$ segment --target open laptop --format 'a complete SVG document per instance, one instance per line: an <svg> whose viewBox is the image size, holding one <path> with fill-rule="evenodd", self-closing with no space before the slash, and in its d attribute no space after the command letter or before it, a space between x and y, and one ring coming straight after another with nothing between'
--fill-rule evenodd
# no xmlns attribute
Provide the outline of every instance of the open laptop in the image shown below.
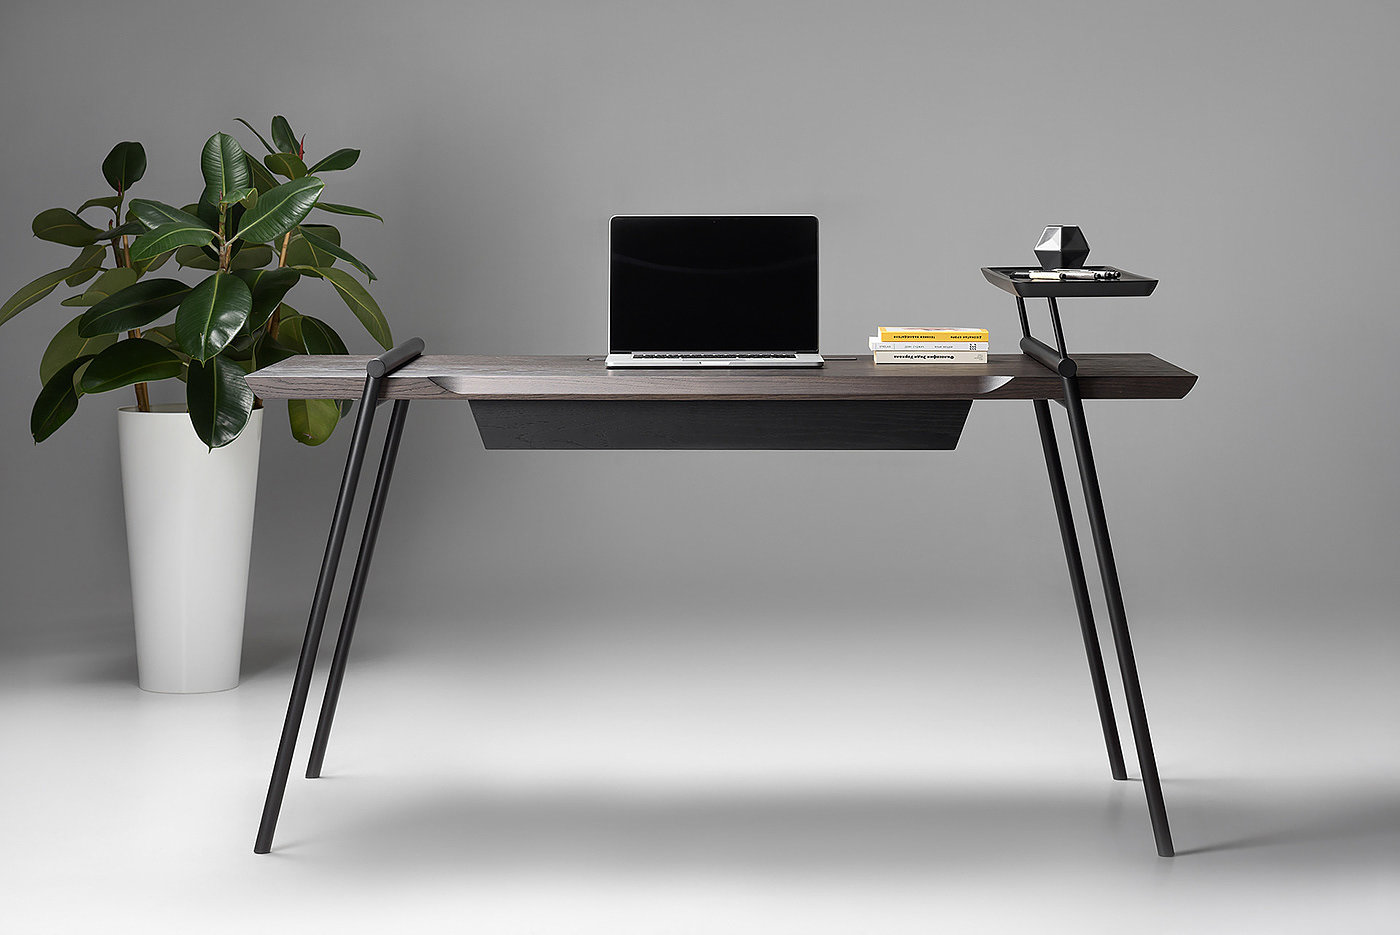
<svg viewBox="0 0 1400 935"><path fill-rule="evenodd" d="M824 361L818 352L818 219L813 216L752 215L748 216L614 216L610 223L609 337L608 367L821 367Z"/></svg>

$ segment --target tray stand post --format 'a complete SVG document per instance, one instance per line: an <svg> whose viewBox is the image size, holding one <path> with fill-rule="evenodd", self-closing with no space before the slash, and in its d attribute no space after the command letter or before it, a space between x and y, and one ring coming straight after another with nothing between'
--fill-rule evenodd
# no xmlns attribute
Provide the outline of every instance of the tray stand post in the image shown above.
<svg viewBox="0 0 1400 935"><path fill-rule="evenodd" d="M270 851L295 747L310 690L313 671L330 598L349 522L351 509L368 446L370 431L384 378L422 354L423 340L414 338L371 360L366 367L366 379L317 583L310 614L253 852L264 855ZM347 604L340 640L336 655L343 678L344 663L374 543L406 413L407 400L399 400L394 409L374 493L379 509L372 504L353 579L360 589ZM338 694L340 678L327 684L333 684ZM327 734L330 722L322 710ZM332 711L335 703L328 693Z"/></svg>
<svg viewBox="0 0 1400 935"><path fill-rule="evenodd" d="M1015 296L1023 334L1021 350L1060 375L1074 450L1121 675L1158 856L1171 857L1175 854L1127 621L1123 598L1082 402L1076 363L1067 354L1061 321L1055 297L1046 297L1057 346L1053 348L1031 335L1023 297ZM1069 507L1068 498L1048 401L1036 400L1036 414L1079 617L1113 778L1127 779L1097 634L1092 617L1081 555Z"/></svg>

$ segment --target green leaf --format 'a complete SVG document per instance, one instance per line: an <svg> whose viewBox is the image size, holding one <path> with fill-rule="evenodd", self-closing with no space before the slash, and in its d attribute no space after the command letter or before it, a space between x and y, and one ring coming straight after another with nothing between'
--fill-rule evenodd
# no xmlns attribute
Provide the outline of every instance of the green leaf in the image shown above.
<svg viewBox="0 0 1400 935"><path fill-rule="evenodd" d="M263 327L289 290L298 282L300 275L296 270L286 268L241 270L234 272L249 288L253 299L247 325L250 331L255 331Z"/></svg>
<svg viewBox="0 0 1400 935"><path fill-rule="evenodd" d="M235 271L256 269L265 266L273 260L274 252L270 246L263 244L244 245L242 250L233 255L230 264L230 269Z"/></svg>
<svg viewBox="0 0 1400 935"><path fill-rule="evenodd" d="M148 272L158 269L166 263L173 255L175 251L167 251L147 260L145 259L139 260L133 259L131 266L139 275L144 275Z"/></svg>
<svg viewBox="0 0 1400 935"><path fill-rule="evenodd" d="M145 199L134 199L130 202L129 213L148 228L153 230L158 227L171 223L179 223L188 226L202 225L202 221L196 216L188 211L176 208L158 201Z"/></svg>
<svg viewBox="0 0 1400 935"><path fill-rule="evenodd" d="M60 304L67 306L93 306L115 293L132 285L139 277L134 269L119 267L104 272L84 293L65 300Z"/></svg>
<svg viewBox="0 0 1400 935"><path fill-rule="evenodd" d="M302 352L296 348L288 346L280 340L265 333L254 342L252 363L255 370L264 368Z"/></svg>
<svg viewBox="0 0 1400 935"><path fill-rule="evenodd" d="M77 409L79 391L75 383L75 373L92 358L84 356L72 360L61 368L46 381L36 400L31 413L31 433L36 443L42 442L53 434Z"/></svg>
<svg viewBox="0 0 1400 935"><path fill-rule="evenodd" d="M142 234L147 231L146 226L138 220L133 220L121 225L101 231L96 240L101 241L111 241L121 236Z"/></svg>
<svg viewBox="0 0 1400 935"><path fill-rule="evenodd" d="M103 335L92 338L84 338L78 334L77 326L81 316L76 316L63 327L50 342L41 359L39 370L40 382L46 384L61 369L79 358L89 358L98 354L117 341L116 335Z"/></svg>
<svg viewBox="0 0 1400 935"><path fill-rule="evenodd" d="M233 338L248 319L252 306L252 294L247 284L233 273L216 272L191 290L181 302L175 320L176 335L183 350L196 360L206 361L218 354Z"/></svg>
<svg viewBox="0 0 1400 935"><path fill-rule="evenodd" d="M173 323L165 325L149 328L143 331L143 338L154 341L164 347L181 354L183 353L178 343Z"/></svg>
<svg viewBox="0 0 1400 935"><path fill-rule="evenodd" d="M85 338L143 327L171 309L176 307L190 290L186 284L172 279L143 280L114 293L89 309L79 320L78 333Z"/></svg>
<svg viewBox="0 0 1400 935"><path fill-rule="evenodd" d="M79 214L83 211L91 207L103 207L115 211L122 200L120 195L93 198L83 203L77 211Z"/></svg>
<svg viewBox="0 0 1400 935"><path fill-rule="evenodd" d="M287 266L309 266L318 268L333 266L337 258L332 254L317 250L302 236L302 232L314 227L315 234L323 240L339 246L341 235L337 229L328 225L312 225L302 224L293 235L288 247L286 262Z"/></svg>
<svg viewBox="0 0 1400 935"><path fill-rule="evenodd" d="M361 284L345 271L334 268L320 268L318 274L333 285L346 304L361 322L373 338L386 350L393 347L391 330L381 310L373 298Z"/></svg>
<svg viewBox="0 0 1400 935"><path fill-rule="evenodd" d="M259 243L271 241L284 235L298 225L308 214L324 186L323 181L311 175L282 184L261 195L256 205L245 213L238 237L248 243Z"/></svg>
<svg viewBox="0 0 1400 935"><path fill-rule="evenodd" d="M229 444L240 434L247 422L253 406L254 396L239 365L216 355L206 362L190 361L187 382L187 401L190 418L198 437L211 449Z"/></svg>
<svg viewBox="0 0 1400 935"><path fill-rule="evenodd" d="M279 183L275 176L258 160L250 154L246 157L251 179L260 195L276 187Z"/></svg>
<svg viewBox="0 0 1400 935"><path fill-rule="evenodd" d="M141 143L127 140L116 145L102 162L102 171L105 178L114 190L122 194L143 177L147 167L147 156Z"/></svg>
<svg viewBox="0 0 1400 935"><path fill-rule="evenodd" d="M219 269L218 255L210 256L211 251L203 247L186 246L176 249L175 256L178 264L182 267L212 271Z"/></svg>
<svg viewBox="0 0 1400 935"><path fill-rule="evenodd" d="M106 246L99 244L94 244L82 249L78 257L68 269L76 271L65 281L68 286L77 286L99 272L106 255Z"/></svg>
<svg viewBox="0 0 1400 935"><path fill-rule="evenodd" d="M88 224L71 211L61 208L52 208L41 212L33 219L31 227L34 234L41 239L73 247L85 247L93 244L101 233L101 230Z"/></svg>
<svg viewBox="0 0 1400 935"><path fill-rule="evenodd" d="M217 204L225 193L250 186L250 177L245 152L233 137L220 132L212 135L206 143L201 156L201 167L206 186L204 199Z"/></svg>
<svg viewBox="0 0 1400 935"><path fill-rule="evenodd" d="M317 202L315 207L331 213L344 215L369 217L374 218L383 222L383 218L376 214L367 210L351 206L321 202Z"/></svg>
<svg viewBox="0 0 1400 935"><path fill-rule="evenodd" d="M211 230L202 223L192 224L188 222L174 221L161 225L137 238L130 248L130 255L133 261L153 258L158 255L181 246L203 246L212 242L216 236L216 232Z"/></svg>
<svg viewBox="0 0 1400 935"><path fill-rule="evenodd" d="M209 201L206 197L208 190L202 193L199 201L191 207L195 215L208 227L212 230L217 230L220 220L220 213L218 208L217 201Z"/></svg>
<svg viewBox="0 0 1400 935"><path fill-rule="evenodd" d="M240 202L251 195L256 194L256 189L250 186L225 193L223 203L229 205Z"/></svg>
<svg viewBox="0 0 1400 935"><path fill-rule="evenodd" d="M4 323L25 309L37 303L50 293L72 273L72 267L47 273L24 285L0 307L0 324Z"/></svg>
<svg viewBox="0 0 1400 935"><path fill-rule="evenodd" d="M128 339L117 341L94 358L81 377L80 384L82 391L88 394L104 392L142 382L151 382L178 376L183 366L181 360L171 351L155 342L142 339Z"/></svg>
<svg viewBox="0 0 1400 935"><path fill-rule="evenodd" d="M263 161L267 168L272 172L290 179L297 179L307 175L308 171L303 161L297 156L284 153L276 153L265 156Z"/></svg>
<svg viewBox="0 0 1400 935"><path fill-rule="evenodd" d="M318 446L329 438L337 425L340 415L339 405L336 400L322 399L300 400L293 399L287 401L289 421L293 437L296 441L309 446Z"/></svg>
<svg viewBox="0 0 1400 935"><path fill-rule="evenodd" d="M371 282L378 278L368 267L348 252L336 244L318 236L306 227L301 227L301 235L309 246L320 253L327 253L334 257L345 260L365 274Z"/></svg>
<svg viewBox="0 0 1400 935"><path fill-rule="evenodd" d="M242 118L235 118L237 122L241 123L255 134L260 143L271 153L276 151L272 146L249 122Z"/></svg>
<svg viewBox="0 0 1400 935"><path fill-rule="evenodd" d="M297 155L300 151L297 139L288 122L284 116L279 115L274 117L271 126L271 132L273 140L279 150L283 153Z"/></svg>
<svg viewBox="0 0 1400 935"><path fill-rule="evenodd" d="M314 175L321 171L332 171L348 169L356 163L361 153L357 149L342 148L323 158L308 170L308 174Z"/></svg>

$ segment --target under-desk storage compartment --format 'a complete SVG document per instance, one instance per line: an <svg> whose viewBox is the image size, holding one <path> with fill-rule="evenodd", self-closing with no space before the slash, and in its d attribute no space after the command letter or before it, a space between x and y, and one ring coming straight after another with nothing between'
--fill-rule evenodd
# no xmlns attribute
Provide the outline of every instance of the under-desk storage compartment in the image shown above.
<svg viewBox="0 0 1400 935"><path fill-rule="evenodd" d="M794 449L943 450L955 448L970 409L971 400L811 400L651 400L641 399L495 400L475 399L469 403L486 449L685 449L790 450Z"/></svg>

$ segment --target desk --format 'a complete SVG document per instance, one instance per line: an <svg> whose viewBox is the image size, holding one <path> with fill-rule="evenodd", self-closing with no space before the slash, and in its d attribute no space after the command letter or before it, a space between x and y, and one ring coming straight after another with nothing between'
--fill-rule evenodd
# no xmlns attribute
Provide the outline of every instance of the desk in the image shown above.
<svg viewBox="0 0 1400 935"><path fill-rule="evenodd" d="M1084 414L1082 399L1176 399L1187 395L1197 376L1148 354L1090 354L1072 358L1043 344L1017 355L992 355L987 364L875 366L869 357L831 361L822 369L607 370L596 357L420 356L424 345L417 338L376 358L345 356L293 357L250 375L247 381L261 398L360 398L360 405L255 846L256 853L269 852L310 687L327 608L378 401L394 402L306 774L319 777L409 404L414 400L465 400L488 448L952 449L974 401L1029 400L1033 402L1112 776L1121 781L1127 776L1051 416L1049 401L1061 403L1067 412L1156 844L1160 856L1174 854Z"/></svg>

